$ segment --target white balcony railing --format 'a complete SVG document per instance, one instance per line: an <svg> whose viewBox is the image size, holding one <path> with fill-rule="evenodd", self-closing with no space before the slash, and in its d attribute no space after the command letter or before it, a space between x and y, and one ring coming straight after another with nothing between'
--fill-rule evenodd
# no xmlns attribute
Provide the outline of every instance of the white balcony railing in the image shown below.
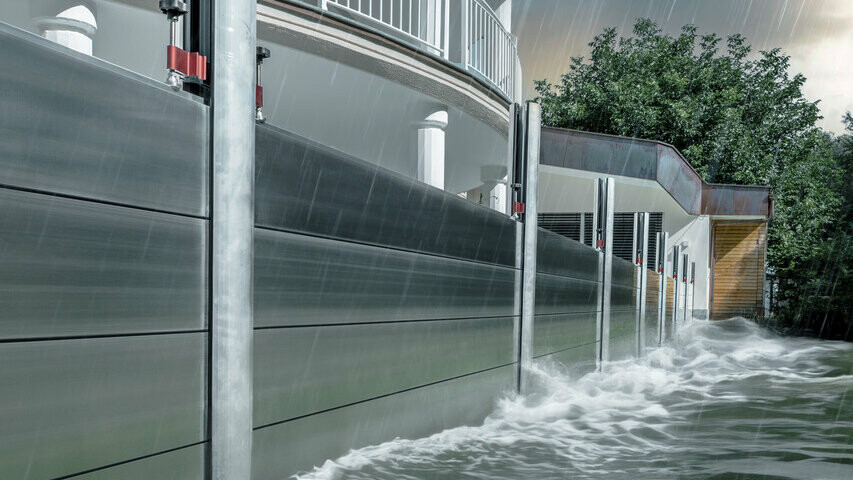
<svg viewBox="0 0 853 480"><path fill-rule="evenodd" d="M506 29L485 0L320 0L320 8L349 16L354 20L399 36L405 41L412 43L464 68L493 86L511 100L515 100L517 50L515 38Z"/></svg>
<svg viewBox="0 0 853 480"><path fill-rule="evenodd" d="M514 98L517 49L515 39L504 27L491 8L482 0L470 0L467 4L467 37L464 43L467 47L466 66L484 77L510 98Z"/></svg>
<svg viewBox="0 0 853 480"><path fill-rule="evenodd" d="M336 8L355 14L359 17L377 22L413 40L424 44L433 49L435 53L446 58L449 51L448 46L448 30L449 0L322 0L323 9Z"/></svg>

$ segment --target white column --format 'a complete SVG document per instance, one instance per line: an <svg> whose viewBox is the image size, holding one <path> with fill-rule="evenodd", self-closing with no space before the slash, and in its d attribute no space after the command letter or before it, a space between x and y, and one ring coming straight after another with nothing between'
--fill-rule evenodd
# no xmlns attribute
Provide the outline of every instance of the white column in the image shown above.
<svg viewBox="0 0 853 480"><path fill-rule="evenodd" d="M507 176L504 176L499 183L496 184L491 190L489 194L489 207L500 212L505 212L507 208L506 194L507 192Z"/></svg>
<svg viewBox="0 0 853 480"><path fill-rule="evenodd" d="M444 190L445 158L445 129L448 124L448 115L446 110L439 110L430 114L422 121L418 125L418 180Z"/></svg>
<svg viewBox="0 0 853 480"><path fill-rule="evenodd" d="M503 26L507 31L512 32L511 23L512 0L504 0L494 8L494 12Z"/></svg>
<svg viewBox="0 0 853 480"><path fill-rule="evenodd" d="M61 12L53 17L40 17L35 19L36 25L45 38L84 54L93 55L93 38L97 29L96 17L89 8L83 5L76 5Z"/></svg>

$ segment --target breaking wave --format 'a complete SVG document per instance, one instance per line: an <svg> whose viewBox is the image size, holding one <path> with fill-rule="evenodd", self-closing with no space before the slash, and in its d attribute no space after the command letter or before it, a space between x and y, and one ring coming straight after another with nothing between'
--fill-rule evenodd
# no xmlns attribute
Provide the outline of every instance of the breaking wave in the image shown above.
<svg viewBox="0 0 853 480"><path fill-rule="evenodd" d="M652 350L642 359L612 362L604 370L573 379L557 364L542 362L533 365L531 393L504 397L481 426L453 428L422 439L400 439L352 451L301 476L300 480L385 479L393 480L623 478L630 480L668 478L754 478L853 479L853 408L845 399L853 388L853 344L778 336L742 318L722 322L697 322L681 331L672 343Z"/></svg>

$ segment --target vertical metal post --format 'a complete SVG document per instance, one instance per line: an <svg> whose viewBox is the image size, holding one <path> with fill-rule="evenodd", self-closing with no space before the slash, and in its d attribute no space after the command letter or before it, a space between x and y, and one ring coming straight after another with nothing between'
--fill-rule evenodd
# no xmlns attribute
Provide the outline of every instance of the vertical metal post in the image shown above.
<svg viewBox="0 0 853 480"><path fill-rule="evenodd" d="M585 244L585 213L580 213L580 218L579 223L580 221L579 236L579 241L581 244Z"/></svg>
<svg viewBox="0 0 853 480"><path fill-rule="evenodd" d="M214 480L247 479L251 476L253 386L252 381L253 318L252 303L252 277L254 202L256 7L255 3L221 0L214 2L212 107L213 111L211 204L212 224L211 251L211 292L212 300L211 323L211 475Z"/></svg>
<svg viewBox="0 0 853 480"><path fill-rule="evenodd" d="M696 319L693 316L693 309L696 305L696 262L690 262L690 320L691 322Z"/></svg>
<svg viewBox="0 0 853 480"><path fill-rule="evenodd" d="M635 238L636 252L635 256L638 269L638 309L636 330L637 332L637 357L642 356L645 350L646 310L647 273L648 269L647 261L648 255L648 238L649 216L648 212L641 212L636 214L636 233Z"/></svg>
<svg viewBox="0 0 853 480"><path fill-rule="evenodd" d="M509 107L508 137L507 168L507 174L505 186L506 190L506 203L504 213L511 216L513 214L512 207L514 200L513 189L513 183L517 181L514 177L514 167L516 155L516 149L518 144L517 131L517 115L516 110L520 105L513 103Z"/></svg>
<svg viewBox="0 0 853 480"><path fill-rule="evenodd" d="M679 295L680 294L678 272L679 265L680 247L679 245L674 245L672 252L672 277L674 281L673 292L673 301L672 324L673 336L677 331L677 321L678 317Z"/></svg>
<svg viewBox="0 0 853 480"><path fill-rule="evenodd" d="M520 374L519 387L521 392L525 392L528 388L526 375L532 361L532 344L534 331L535 311L535 297L538 225L537 209L539 152L540 146L541 112L540 107L537 103L527 102L526 131L526 168L524 194L525 209L524 218L524 251L522 277L522 306L520 352Z"/></svg>
<svg viewBox="0 0 853 480"><path fill-rule="evenodd" d="M687 313L688 289L689 255L690 254L684 253L682 255L682 276L681 280L683 287L684 292L683 293L683 303L682 324L687 324L688 320Z"/></svg>
<svg viewBox="0 0 853 480"><path fill-rule="evenodd" d="M659 330L658 341L658 346L662 345L665 339L666 307L667 287L668 269L666 251L668 240L668 232L661 232L657 234L658 241L656 250L658 259L657 271L659 278L658 319L658 326Z"/></svg>
<svg viewBox="0 0 853 480"><path fill-rule="evenodd" d="M597 314L596 339L598 343L596 362L600 370L609 359L609 341L611 301L611 291L612 275L614 199L615 181L612 177L604 179L598 179L595 190L596 200L596 207L593 213L594 217L595 233L595 246L599 251L600 293L598 310Z"/></svg>

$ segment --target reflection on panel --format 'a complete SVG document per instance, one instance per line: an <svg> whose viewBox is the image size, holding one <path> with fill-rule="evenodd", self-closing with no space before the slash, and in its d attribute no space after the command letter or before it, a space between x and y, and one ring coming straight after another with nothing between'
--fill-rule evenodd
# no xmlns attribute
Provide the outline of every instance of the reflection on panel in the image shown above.
<svg viewBox="0 0 853 480"><path fill-rule="evenodd" d="M46 40L5 25L0 25L0 111L0 183L9 185L196 215L206 215L208 108L185 95L173 93L163 86L90 57L60 52Z"/></svg>
<svg viewBox="0 0 853 480"><path fill-rule="evenodd" d="M546 314L588 312L596 311L597 305L598 284L590 281L546 274L537 274L536 281L535 310L536 314Z"/></svg>
<svg viewBox="0 0 853 480"><path fill-rule="evenodd" d="M291 230L356 241L510 266L515 267L515 242L518 223L505 215L429 186L267 125L256 128L256 225L270 228Z"/></svg>
<svg viewBox="0 0 853 480"><path fill-rule="evenodd" d="M611 287L611 311L631 310L632 311L637 309L636 300L638 292L635 288L622 286L613 284Z"/></svg>
<svg viewBox="0 0 853 480"><path fill-rule="evenodd" d="M420 388L335 410L255 430L253 440L252 479L277 480L322 464L326 459L336 458L351 449L383 442L396 437L407 438L423 437L455 426L479 424L494 409L494 401L503 393L515 389L516 364Z"/></svg>
<svg viewBox="0 0 853 480"><path fill-rule="evenodd" d="M0 189L0 306L0 338L43 337L197 329L204 328L205 222L201 220L24 192Z"/></svg>
<svg viewBox="0 0 853 480"><path fill-rule="evenodd" d="M635 276L638 272L636 266L632 263L614 255L613 257L612 270L612 280L613 284L627 287L636 288L636 283Z"/></svg>
<svg viewBox="0 0 853 480"><path fill-rule="evenodd" d="M533 356L537 357L570 348L595 342L596 330L596 312L589 313L546 315L536 315L534 323Z"/></svg>
<svg viewBox="0 0 853 480"><path fill-rule="evenodd" d="M172 480L203 480L205 476L205 443L187 447L99 470L90 473L75 477L74 480Z"/></svg>
<svg viewBox="0 0 853 480"><path fill-rule="evenodd" d="M508 268L300 235L256 229L255 234L254 300L255 326L321 324L451 318L469 318L513 315L514 283L518 271Z"/></svg>
<svg viewBox="0 0 853 480"><path fill-rule="evenodd" d="M537 272L555 274L593 281L597 281L599 277L598 270L599 252L592 248L558 234L539 228L537 238Z"/></svg>
<svg viewBox="0 0 853 480"><path fill-rule="evenodd" d="M0 413L0 464L3 478L49 478L70 474L191 444L204 440L204 364L206 335L202 333L120 337L42 342L21 342L0 344Z"/></svg>
<svg viewBox="0 0 853 480"><path fill-rule="evenodd" d="M628 336L634 338L636 333L636 311L611 311L610 324L610 337L611 339L624 336Z"/></svg>
<svg viewBox="0 0 853 480"><path fill-rule="evenodd" d="M549 354L536 358L536 362L542 362L548 365L556 365L559 371L573 378L577 378L585 374L595 370L595 360L598 343L594 342Z"/></svg>
<svg viewBox="0 0 853 480"><path fill-rule="evenodd" d="M636 346L636 338L633 336L624 336L612 338L611 336L609 350L609 361L615 361L624 360L635 356Z"/></svg>
<svg viewBox="0 0 853 480"><path fill-rule="evenodd" d="M635 356L637 345L637 336L636 311L617 311L611 313L610 330L609 359L613 361L621 360Z"/></svg>
<svg viewBox="0 0 853 480"><path fill-rule="evenodd" d="M645 343L647 348L657 346L659 339L659 321L656 305L654 309L647 307L645 322Z"/></svg>
<svg viewBox="0 0 853 480"><path fill-rule="evenodd" d="M513 317L469 320L454 320L256 330L254 352L254 384L255 394L254 425L259 426L434 382L514 362Z"/></svg>

